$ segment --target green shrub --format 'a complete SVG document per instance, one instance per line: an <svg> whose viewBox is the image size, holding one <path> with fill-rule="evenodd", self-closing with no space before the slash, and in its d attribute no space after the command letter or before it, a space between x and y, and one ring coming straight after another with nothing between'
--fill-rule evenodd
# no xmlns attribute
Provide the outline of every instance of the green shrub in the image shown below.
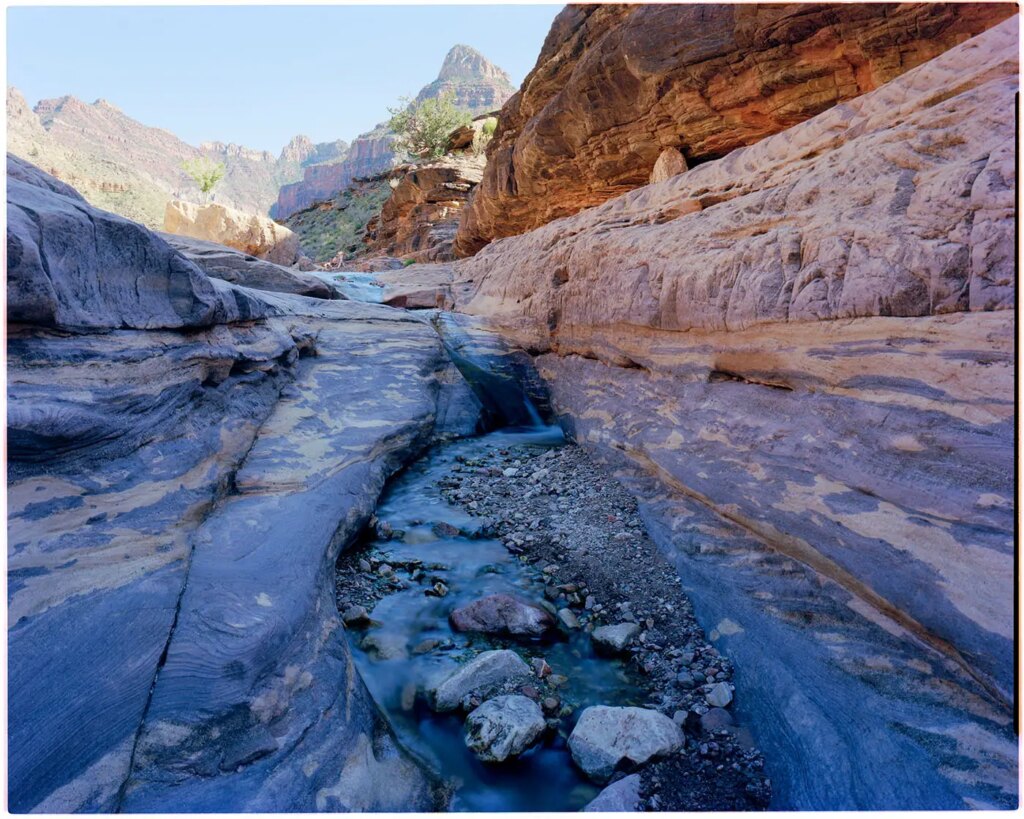
<svg viewBox="0 0 1024 819"><path fill-rule="evenodd" d="M392 116L388 124L390 130L396 134L396 147L415 157L431 159L440 157L444 155L448 137L453 130L471 122L471 114L456 107L453 93L447 93L435 98L416 103L402 97L399 107L388 109Z"/></svg>
<svg viewBox="0 0 1024 819"><path fill-rule="evenodd" d="M415 260L410 258L402 261L403 267L408 267L414 264L415 264Z"/></svg>
<svg viewBox="0 0 1024 819"><path fill-rule="evenodd" d="M187 160L182 163L182 168L186 173L197 185L205 198L223 177L225 172L224 164L215 162L206 157L201 156L191 160Z"/></svg>

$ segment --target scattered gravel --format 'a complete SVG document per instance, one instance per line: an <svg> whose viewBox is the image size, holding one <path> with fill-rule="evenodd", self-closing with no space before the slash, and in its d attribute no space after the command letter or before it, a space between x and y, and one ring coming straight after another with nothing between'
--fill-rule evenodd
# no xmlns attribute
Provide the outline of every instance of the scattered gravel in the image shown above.
<svg viewBox="0 0 1024 819"><path fill-rule="evenodd" d="M526 445L481 450L476 457L460 456L438 484L444 499L472 515L480 523L461 532L466 537L496 537L542 586L544 603L564 629L590 633L602 627L603 651L623 657L631 676L650 694L645 706L673 719L683 732L685 745L679 751L641 767L640 799L643 810L755 810L768 808L771 792L762 757L743 727L735 725L728 709L734 698L731 662L708 643L681 588L681 579L647 536L632 496L574 444L551 449ZM442 566L396 562L385 550L344 553L337 567L338 608L358 620L358 605L372 613L376 601L414 583L430 594L447 595ZM554 729L575 710L561 700L559 688L566 682L540 657L533 658L531 680L516 691L539 703ZM403 537L385 521L371 520L370 528L383 540ZM462 707L477 707L475 699Z"/></svg>

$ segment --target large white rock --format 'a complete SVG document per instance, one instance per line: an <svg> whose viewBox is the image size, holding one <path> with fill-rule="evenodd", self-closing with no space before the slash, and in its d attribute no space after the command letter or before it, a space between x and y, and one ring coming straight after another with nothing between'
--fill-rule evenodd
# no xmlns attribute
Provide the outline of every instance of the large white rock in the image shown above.
<svg viewBox="0 0 1024 819"><path fill-rule="evenodd" d="M507 683L512 683L529 678L531 672L528 666L515 652L508 650L494 650L482 653L467 664L457 669L432 687L428 687L428 697L437 711L450 711L459 708L464 698L471 693L476 692L486 694L497 690Z"/></svg>
<svg viewBox="0 0 1024 819"><path fill-rule="evenodd" d="M505 695L488 700L468 715L466 723L466 745L482 760L488 762L501 762L522 753L540 737L546 726L542 710L536 702L522 695Z"/></svg>
<svg viewBox="0 0 1024 819"><path fill-rule="evenodd" d="M653 758L671 753L682 747L684 739L680 728L668 717L656 711L634 707L593 706L584 710L567 742L574 761L592 780L606 783L617 770L630 769L643 764Z"/></svg>
<svg viewBox="0 0 1024 819"><path fill-rule="evenodd" d="M294 264L299 259L299 243L297 235L287 228L264 215L245 212L216 203L201 205L172 199L166 206L164 228L166 232L225 245L253 256L286 266Z"/></svg>

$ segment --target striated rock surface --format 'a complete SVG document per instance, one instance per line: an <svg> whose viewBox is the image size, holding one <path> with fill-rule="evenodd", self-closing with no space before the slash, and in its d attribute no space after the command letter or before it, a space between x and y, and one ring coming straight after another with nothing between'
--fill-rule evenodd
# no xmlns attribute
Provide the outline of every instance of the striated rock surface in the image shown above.
<svg viewBox="0 0 1024 819"><path fill-rule="evenodd" d="M323 299L338 298L340 294L320 277L254 257L220 244L171 234L162 234L162 238L183 256L193 262L209 276L249 288L274 292L289 293Z"/></svg>
<svg viewBox="0 0 1024 819"><path fill-rule="evenodd" d="M277 157L267 152L219 142L205 143L197 147L187 144L168 131L141 124L104 99L88 105L72 96L40 101L33 109L16 89L7 88L7 150L79 189L92 204L159 230L168 200L195 196L196 187L181 167L183 162L201 157L225 164L225 176L216 189L217 201L244 210L266 213L282 185L300 178L303 166L343 156L347 146L342 142L314 144L306 137L295 137Z"/></svg>
<svg viewBox="0 0 1024 819"><path fill-rule="evenodd" d="M378 215L367 225L366 250L369 254L399 257L420 262L448 261L454 258L452 247L460 215L481 178L485 163L485 157L465 153L447 156L437 161L409 167L403 174L399 168L394 173L397 183Z"/></svg>
<svg viewBox="0 0 1024 819"><path fill-rule="evenodd" d="M485 316L532 349L579 355L651 371L650 389L686 410L655 450L676 462L669 471L687 488L765 535L829 557L869 590L956 651L1004 693L1010 690L1009 528L1007 498L1009 421L1012 411L1007 355L1015 285L1013 264L1013 104L1017 86L1016 17L877 90L729 156L524 235L494 244L458 268L458 277L475 281L461 309ZM712 426L696 421L712 396L746 388L750 397ZM748 479L699 465L698 451L716 461L738 445L747 453L736 464ZM843 418L850 445L827 455L817 449L841 437L837 426L811 434L825 417ZM792 406L792 428L781 426L781 407ZM786 451L787 471L771 468ZM752 410L753 400L764 401L762 417ZM873 419L884 406L885 425Z"/></svg>
<svg viewBox="0 0 1024 819"><path fill-rule="evenodd" d="M274 218L285 219L294 213L335 197L355 179L372 177L392 167L400 160L392 148L393 137L385 122L355 139L344 158L307 167L301 180L281 187L277 201L270 212ZM420 101L449 93L454 95L456 105L475 115L498 109L515 91L504 71L491 63L475 50L463 45L456 45L447 54L436 79L421 89L415 100Z"/></svg>
<svg viewBox="0 0 1024 819"><path fill-rule="evenodd" d="M172 201L167 204L164 221L164 230L169 233L228 246L249 255L281 265L291 265L299 260L299 238L289 229L265 216L244 212L216 203L202 205L181 201Z"/></svg>
<svg viewBox="0 0 1024 819"><path fill-rule="evenodd" d="M728 156L524 234L494 242L472 259L439 268L434 292L536 353L556 411L580 441L615 466L640 498L653 535L673 556L710 636L736 660L741 722L748 715L759 745L778 762L772 776L778 807L1009 807L1017 801L1017 756L1013 731L1013 450L1015 95L1018 87L1017 18L1012 18L875 90Z"/></svg>
<svg viewBox="0 0 1024 819"><path fill-rule="evenodd" d="M488 151L489 163L479 190L464 215L454 247L459 256L471 255L495 238L521 233L646 184L662 149L678 148L691 166L755 142L875 88L1017 12L1014 4L766 4L570 5L556 18L535 66L516 95L502 109L499 129Z"/></svg>
<svg viewBox="0 0 1024 819"><path fill-rule="evenodd" d="M453 382L454 369L432 327L391 308L251 290L213 279L138 224L93 208L59 182L11 158L9 168L8 384L9 802L15 812L429 810L440 808L434 782L397 745L352 666L334 602L333 569L337 555L367 521L386 478L439 432Z"/></svg>

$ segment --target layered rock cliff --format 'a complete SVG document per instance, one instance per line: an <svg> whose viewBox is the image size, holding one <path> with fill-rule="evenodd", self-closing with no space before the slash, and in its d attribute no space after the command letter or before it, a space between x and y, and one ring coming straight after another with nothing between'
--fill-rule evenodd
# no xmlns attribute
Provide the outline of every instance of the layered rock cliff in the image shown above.
<svg viewBox="0 0 1024 819"><path fill-rule="evenodd" d="M295 137L278 156L236 145L212 142L192 147L165 130L142 125L103 99L89 105L71 96L41 101L33 110L16 89L7 89L8 150L76 187L91 203L156 229L162 226L166 203L172 198L195 198L199 193L182 168L182 163L202 156L225 165L225 176L216 190L217 201L243 210L264 214L274 201L281 185L299 178L306 163L334 158L346 149L345 143L314 144L305 137Z"/></svg>
<svg viewBox="0 0 1024 819"><path fill-rule="evenodd" d="M365 250L368 254L390 256L422 262L446 261L454 258L452 246L461 213L482 176L485 161L483 156L464 152L447 156L439 160L393 172L397 183L378 214L367 226Z"/></svg>
<svg viewBox="0 0 1024 819"><path fill-rule="evenodd" d="M1016 13L1012 4L880 4L836 5L611 5L569 6L557 17L535 66L516 95L503 108L484 179L462 221L456 243L458 255L470 255L495 238L517 234L600 203L646 183L663 148L679 148L691 165L723 156L868 91Z"/></svg>
<svg viewBox="0 0 1024 819"><path fill-rule="evenodd" d="M427 811L441 806L435 782L399 748L352 665L333 597L336 554L363 526L387 477L436 435L472 431L476 419L447 412L467 390L429 324L389 308L252 290L214 279L138 224L89 206L72 188L14 158L8 158L8 532L9 804L13 811Z"/></svg>
<svg viewBox="0 0 1024 819"><path fill-rule="evenodd" d="M357 137L343 160L308 167L300 181L282 187L270 215L282 220L296 212L332 198L345 189L354 179L371 177L392 167L399 159L391 147L392 137L385 124L380 124L372 131ZM420 101L450 93L454 96L456 105L476 115L498 109L515 91L505 72L468 46L456 45L447 54L436 79L420 90L415 100Z"/></svg>

